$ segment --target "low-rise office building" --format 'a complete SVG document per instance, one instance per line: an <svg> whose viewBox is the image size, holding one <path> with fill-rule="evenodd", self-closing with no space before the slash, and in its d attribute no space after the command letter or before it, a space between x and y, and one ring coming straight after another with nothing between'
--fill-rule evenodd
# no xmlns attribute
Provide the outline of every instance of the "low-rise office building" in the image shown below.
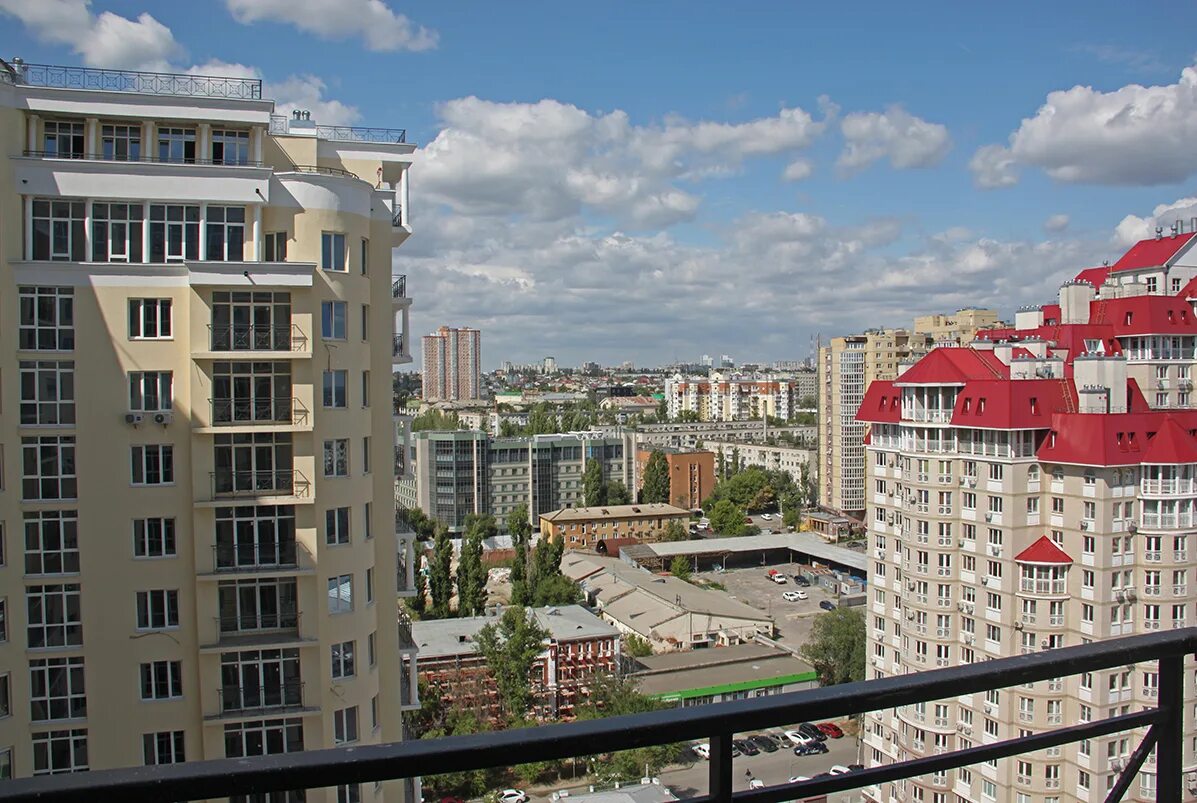
<svg viewBox="0 0 1197 803"><path fill-rule="evenodd" d="M689 510L662 503L627 504L598 507L565 508L539 515L541 536L554 541L563 540L567 549L591 549L600 541L615 538L635 538L645 542L660 541L670 522L677 521L685 525L690 519Z"/></svg>
<svg viewBox="0 0 1197 803"><path fill-rule="evenodd" d="M817 672L807 663L785 650L764 644L753 643L708 650L662 654L637 658L628 677L636 682L638 691L659 700L687 707L810 689L819 686Z"/></svg>
<svg viewBox="0 0 1197 803"><path fill-rule="evenodd" d="M543 650L533 663L530 678L537 715L542 719L571 718L577 704L584 701L593 677L614 674L619 668L620 632L579 605L528 609L528 613L549 635ZM499 696L495 679L485 657L478 651L477 638L483 627L499 622L501 611L497 610L484 616L437 620L424 620L412 623L412 637L420 653L419 680L425 684L425 694L436 695L455 706L492 718L498 715Z"/></svg>
<svg viewBox="0 0 1197 803"><path fill-rule="evenodd" d="M801 481L804 467L812 478L817 475L817 464L813 450L804 447L784 445L774 445L726 440L713 440L704 442L704 447L722 458L730 466L738 462L733 468L737 470L751 465L760 466L766 469L786 472L797 483Z"/></svg>
<svg viewBox="0 0 1197 803"><path fill-rule="evenodd" d="M643 485L644 472L649 460L654 452L663 452L668 467L670 480L669 503L681 508L698 509L714 490L715 482L715 454L711 451L662 446L636 448L635 483L638 494Z"/></svg>

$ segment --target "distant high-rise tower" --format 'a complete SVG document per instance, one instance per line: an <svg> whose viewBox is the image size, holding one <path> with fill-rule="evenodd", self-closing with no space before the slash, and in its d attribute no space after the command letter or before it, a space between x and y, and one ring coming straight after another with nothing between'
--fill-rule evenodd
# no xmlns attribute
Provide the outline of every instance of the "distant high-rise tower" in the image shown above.
<svg viewBox="0 0 1197 803"><path fill-rule="evenodd" d="M478 399L481 395L480 368L480 331L476 329L441 327L437 332L423 337L423 396L426 401L452 401Z"/></svg>

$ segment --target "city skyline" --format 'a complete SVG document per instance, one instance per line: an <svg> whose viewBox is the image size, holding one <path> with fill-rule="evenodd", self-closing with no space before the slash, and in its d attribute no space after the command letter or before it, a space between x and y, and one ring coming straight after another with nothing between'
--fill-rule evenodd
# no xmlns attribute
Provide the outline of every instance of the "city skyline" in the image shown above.
<svg viewBox="0 0 1197 803"><path fill-rule="evenodd" d="M301 107L323 124L400 122L423 147L412 174L422 198L420 234L394 263L431 303L412 312L414 331L428 331L444 320L461 320L488 332L489 353L523 363L551 353L565 366L587 360L663 363L683 354L753 354L764 360L800 358L813 332L829 337L969 304L997 307L1002 317L1046 295L1080 266L1099 265L1160 224L1197 214L1184 182L1197 166L1184 146L1197 76L1184 26L1142 26L1139 10L1114 4L1027 6L1037 25L981 20L978 10L942 6L931 21L879 4L858 8L873 24L846 29L838 9L794 8L745 11L731 27L716 6L686 6L686 37L672 30L681 8L568 8L549 20L515 7L503 13L411 3L233 0L211 6L62 2L47 6L2 0L0 31L26 61L263 76L282 113ZM375 91L376 77L390 72L420 77L389 97ZM327 56L314 76L305 55L314 46ZM709 70L712 54L742 68ZM842 287L854 287L851 305L843 304Z"/></svg>

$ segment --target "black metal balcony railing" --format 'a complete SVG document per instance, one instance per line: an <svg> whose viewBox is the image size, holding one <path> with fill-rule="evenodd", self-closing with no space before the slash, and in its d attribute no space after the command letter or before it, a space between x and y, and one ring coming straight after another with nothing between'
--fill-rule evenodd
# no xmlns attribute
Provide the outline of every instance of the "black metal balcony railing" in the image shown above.
<svg viewBox="0 0 1197 803"><path fill-rule="evenodd" d="M396 204L392 214L392 223L393 227L401 227L404 223L401 205Z"/></svg>
<svg viewBox="0 0 1197 803"><path fill-rule="evenodd" d="M245 712L256 712L284 708L297 708L303 706L303 683L299 681L291 681L277 684L258 686L246 686L226 685L219 689L220 704L222 713Z"/></svg>
<svg viewBox="0 0 1197 803"><path fill-rule="evenodd" d="M243 100L257 100L262 98L262 83L260 79L89 68L20 63L14 65L17 74L14 81L19 84L42 87L139 93L144 94L221 98Z"/></svg>
<svg viewBox="0 0 1197 803"><path fill-rule="evenodd" d="M405 355L405 339L403 334L395 334L393 337L393 349L392 353L394 357Z"/></svg>
<svg viewBox="0 0 1197 803"><path fill-rule="evenodd" d="M398 299L407 297L406 292L406 275L399 275L393 278L391 289L392 298Z"/></svg>
<svg viewBox="0 0 1197 803"><path fill-rule="evenodd" d="M242 496L276 495L306 497L310 489L310 484L306 476L296 469L234 470L219 470L210 472L211 481L214 498L232 498Z"/></svg>
<svg viewBox="0 0 1197 803"><path fill-rule="evenodd" d="M298 566L298 553L296 541L283 541L272 543L219 543L213 546L214 564L216 571L248 571L277 568L293 568Z"/></svg>
<svg viewBox="0 0 1197 803"><path fill-rule="evenodd" d="M295 172L351 178L361 180L360 177L350 171L339 168L323 166L309 165L293 165L290 169L291 172Z"/></svg>
<svg viewBox="0 0 1197 803"><path fill-rule="evenodd" d="M780 803L907 779L1140 728L1148 728L1105 800L1120 801L1150 753L1156 748L1157 801L1180 801L1183 793L1184 657L1197 651L1197 628L1099 642L949 668L773 696L570 723L425 740L236 759L225 759L10 780L0 786L0 801L54 801L198 799L340 785L509 766L516 756L519 762L555 760L708 737L710 741L709 793L689 800L701 803ZM1160 705L1142 711L974 747L803 782L733 792L732 735L805 721L817 721L1158 660Z"/></svg>
<svg viewBox="0 0 1197 803"><path fill-rule="evenodd" d="M296 608L284 607L277 610L229 615L217 617L220 631L224 635L232 635L240 633L253 633L263 631L292 631L297 629L299 625L300 613Z"/></svg>
<svg viewBox="0 0 1197 803"><path fill-rule="evenodd" d="M124 164L129 163L148 163L231 166L232 167L262 167L264 162L229 158L224 159L172 158L153 157L142 155L137 157L121 158L108 157L102 154L88 154L76 152L26 150L22 152L25 157L99 161Z"/></svg>
<svg viewBox="0 0 1197 803"><path fill-rule="evenodd" d="M388 143L406 143L406 129L369 127L317 126L317 137L321 139L337 141Z"/></svg>
<svg viewBox="0 0 1197 803"><path fill-rule="evenodd" d="M209 324L211 351L304 351L307 345L307 335L294 323L281 325L225 325Z"/></svg>
<svg viewBox="0 0 1197 803"><path fill-rule="evenodd" d="M310 412L296 397L282 396L250 399L214 398L210 400L212 408L212 421L214 425L265 424L302 424L308 422Z"/></svg>

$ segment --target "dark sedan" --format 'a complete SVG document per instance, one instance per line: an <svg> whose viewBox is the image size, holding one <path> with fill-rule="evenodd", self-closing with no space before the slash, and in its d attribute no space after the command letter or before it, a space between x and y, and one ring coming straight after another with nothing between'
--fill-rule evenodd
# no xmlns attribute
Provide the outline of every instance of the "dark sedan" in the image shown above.
<svg viewBox="0 0 1197 803"><path fill-rule="evenodd" d="M814 741L807 744L795 747L793 751L794 755L801 756L819 754L824 754L828 753L828 747L823 743L818 741Z"/></svg>
<svg viewBox="0 0 1197 803"><path fill-rule="evenodd" d="M747 756L754 756L759 754L760 750L751 742L745 739L737 739L732 742L734 747L738 749L742 753Z"/></svg>
<svg viewBox="0 0 1197 803"><path fill-rule="evenodd" d="M747 740L767 753L777 752L778 748L777 744L773 739L766 735L754 735Z"/></svg>
<svg viewBox="0 0 1197 803"><path fill-rule="evenodd" d="M828 611L832 611L836 609L836 604L828 600L823 600L819 603L819 607L823 609Z"/></svg>
<svg viewBox="0 0 1197 803"><path fill-rule="evenodd" d="M804 722L799 725L797 729L805 735L820 742L825 741L827 737L818 727L813 724L808 722Z"/></svg>

